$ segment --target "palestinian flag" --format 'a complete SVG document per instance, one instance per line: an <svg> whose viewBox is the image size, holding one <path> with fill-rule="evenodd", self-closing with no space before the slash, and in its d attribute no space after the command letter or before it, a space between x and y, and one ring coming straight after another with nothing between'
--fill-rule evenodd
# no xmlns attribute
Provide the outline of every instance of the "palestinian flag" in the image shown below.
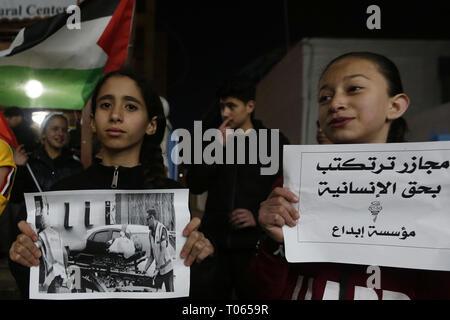
<svg viewBox="0 0 450 320"><path fill-rule="evenodd" d="M47 108L80 110L85 106L98 80L105 73L119 69L125 64L128 50L134 7L134 0L85 0L79 7L81 11L81 29L68 29L67 22L73 21L74 13L58 15L48 19L40 21L20 31L8 49L0 52L0 105L7 106L16 106L28 108Z"/></svg>

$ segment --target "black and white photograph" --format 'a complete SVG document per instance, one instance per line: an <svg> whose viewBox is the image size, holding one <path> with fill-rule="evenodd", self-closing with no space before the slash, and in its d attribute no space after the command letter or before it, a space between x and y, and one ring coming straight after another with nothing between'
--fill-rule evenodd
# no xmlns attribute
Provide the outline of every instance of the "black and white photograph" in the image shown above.
<svg viewBox="0 0 450 320"><path fill-rule="evenodd" d="M294 0L246 1L102 0L0 0L0 300L17 300L18 312L34 315L41 310L82 317L98 312L102 319L126 309L129 317L161 314L168 319L263 316L276 319L286 315L303 313L308 300L450 300L450 0L407 1L365 0L333 1ZM313 313L324 310L336 313L336 308L314 308ZM40 304L38 308L20 308L24 305Z"/></svg>
<svg viewBox="0 0 450 320"><path fill-rule="evenodd" d="M189 269L178 259L182 245L181 232L177 227L185 225L189 218L189 212L187 206L187 193L183 190L157 191L150 192L138 191L111 192L99 191L77 192L47 192L27 195L26 200L29 223L35 226L39 238L37 245L42 253L39 267L31 268L30 296L41 299L130 298L149 298L182 296L189 291Z"/></svg>

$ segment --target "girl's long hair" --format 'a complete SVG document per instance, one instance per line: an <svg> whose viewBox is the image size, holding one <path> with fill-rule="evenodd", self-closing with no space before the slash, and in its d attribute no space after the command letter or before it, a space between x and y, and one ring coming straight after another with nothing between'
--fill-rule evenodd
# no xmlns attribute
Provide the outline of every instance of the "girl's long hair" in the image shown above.
<svg viewBox="0 0 450 320"><path fill-rule="evenodd" d="M140 90L146 106L149 121L156 116L156 121L157 125L156 132L152 135L145 135L140 152L140 161L144 170L144 185L149 188L154 187L159 187L158 182L161 178L165 178L165 171L163 162L162 151L160 145L164 136L166 125L166 121L161 100L159 96L153 88L144 78L140 77L130 69L121 69L107 74L98 82L92 94L92 112L95 116L96 106L96 101L100 90L104 83L110 78L116 76L128 77L134 81Z"/></svg>

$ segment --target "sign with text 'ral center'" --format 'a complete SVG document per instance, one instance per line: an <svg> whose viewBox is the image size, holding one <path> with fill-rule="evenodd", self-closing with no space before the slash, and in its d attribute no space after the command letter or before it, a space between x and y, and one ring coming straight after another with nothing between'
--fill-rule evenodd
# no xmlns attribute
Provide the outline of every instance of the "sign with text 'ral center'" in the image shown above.
<svg viewBox="0 0 450 320"><path fill-rule="evenodd" d="M77 5L77 0L41 0L37 1L33 0L0 0L0 19L6 19L10 20L15 19L24 19L41 18L54 16L61 13L65 13L68 6L73 5Z"/></svg>
<svg viewBox="0 0 450 320"><path fill-rule="evenodd" d="M450 142L425 142L419 143L341 145L301 146L286 146L284 150L284 185L298 195L300 200L298 207L301 216L295 228L284 227L286 257L289 262L328 262L386 266L417 269L450 270Z"/></svg>

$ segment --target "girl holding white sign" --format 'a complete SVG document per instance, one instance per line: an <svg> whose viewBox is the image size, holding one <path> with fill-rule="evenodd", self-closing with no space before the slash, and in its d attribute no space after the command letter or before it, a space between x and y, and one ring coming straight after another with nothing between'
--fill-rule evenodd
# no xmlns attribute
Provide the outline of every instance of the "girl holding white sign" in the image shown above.
<svg viewBox="0 0 450 320"><path fill-rule="evenodd" d="M283 245L284 241L282 228L284 225L295 226L300 215L291 203L298 203L299 199L288 189L279 187L274 189L266 201L261 204L259 212L259 222L268 236L260 242L258 253L249 271L250 282L258 298L271 299L291 299L295 300L312 299L401 299L448 298L450 281L449 273L407 269L340 264L324 263L288 263L284 257ZM398 69L392 61L382 55L366 52L352 52L338 57L331 61L322 74L319 81L319 123L328 138L335 144L346 144L404 142L406 124L402 118L409 105L409 97L404 93Z"/></svg>
<svg viewBox="0 0 450 320"><path fill-rule="evenodd" d="M92 95L92 120L91 125L101 145L101 163L96 163L81 173L57 182L51 190L129 189L157 189L180 188L179 184L165 177L162 155L159 146L163 137L165 128L165 119L160 98L152 88L130 71L122 70L109 73L102 78L97 85ZM10 259L14 262L11 269L17 280L22 292L27 290L29 269L25 273L18 271L17 263L27 267L38 266L41 253L34 243L38 240L38 236L25 221L21 221L18 226L21 232L10 248ZM211 243L202 233L197 231L201 219L193 218L183 231L183 236L188 237L181 251L181 258L185 260L185 265L190 266L195 261L200 262L213 253L214 249Z"/></svg>

